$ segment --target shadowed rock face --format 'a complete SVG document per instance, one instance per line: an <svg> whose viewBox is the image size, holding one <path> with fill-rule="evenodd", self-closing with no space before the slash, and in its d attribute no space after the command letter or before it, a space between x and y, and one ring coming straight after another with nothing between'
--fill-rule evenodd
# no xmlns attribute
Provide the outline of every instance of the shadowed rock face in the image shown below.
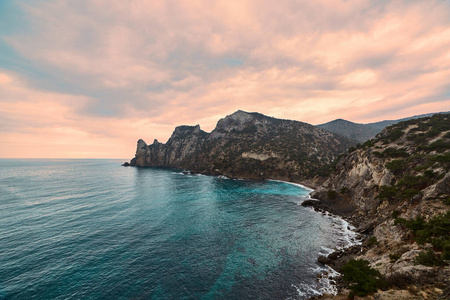
<svg viewBox="0 0 450 300"><path fill-rule="evenodd" d="M139 140L135 157L129 163L133 166L171 167L185 169L206 174L223 175L230 177L251 178L257 179L272 178L297 181L314 176L317 169L322 166L330 163L341 153L355 143L350 140L308 124L296 121L284 120L268 117L261 114L239 111L219 120L214 130L210 133L203 132L199 126L178 126L166 144L162 144L156 141L148 146L143 140Z"/></svg>

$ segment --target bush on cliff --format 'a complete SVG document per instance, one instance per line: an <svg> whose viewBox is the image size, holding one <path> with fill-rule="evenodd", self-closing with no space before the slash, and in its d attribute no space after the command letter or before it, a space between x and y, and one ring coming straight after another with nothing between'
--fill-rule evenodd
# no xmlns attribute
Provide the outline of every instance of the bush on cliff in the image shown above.
<svg viewBox="0 0 450 300"><path fill-rule="evenodd" d="M441 256L437 254L431 249L427 250L429 251L424 251L419 253L419 255L415 258L414 263L419 264L427 266L440 266L445 265L445 263L441 257Z"/></svg>
<svg viewBox="0 0 450 300"><path fill-rule="evenodd" d="M366 296L367 294L375 292L381 283L381 276L380 272L370 267L368 260L357 260L351 259L347 264L342 267L341 271L343 275L344 280L350 282L350 289L355 295L362 296Z"/></svg>
<svg viewBox="0 0 450 300"><path fill-rule="evenodd" d="M368 240L368 247L370 248L376 245L378 245L378 242L376 237L375 236L371 236Z"/></svg>
<svg viewBox="0 0 450 300"><path fill-rule="evenodd" d="M407 220L400 218L395 219L395 224L402 224L406 227L411 230L414 240L419 244L431 243L436 251L442 251L441 259L448 260L450 259L450 210L445 214L437 216L425 221L425 217L419 216L415 219ZM421 262L429 263L433 260L431 254L423 254L417 263L424 264Z"/></svg>

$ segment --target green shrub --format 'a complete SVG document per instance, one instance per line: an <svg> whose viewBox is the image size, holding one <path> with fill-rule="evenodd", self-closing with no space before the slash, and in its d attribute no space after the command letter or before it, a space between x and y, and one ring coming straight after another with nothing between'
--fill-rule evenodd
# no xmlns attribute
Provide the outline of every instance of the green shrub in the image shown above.
<svg viewBox="0 0 450 300"><path fill-rule="evenodd" d="M424 251L420 252L418 256L414 259L415 264L419 264L427 266L440 266L445 265L445 263L442 258L438 255L431 249L427 250L429 251Z"/></svg>
<svg viewBox="0 0 450 300"><path fill-rule="evenodd" d="M398 128L392 130L390 130L386 136L387 139L392 142L393 141L394 141L401 137L403 134L404 133L402 129Z"/></svg>
<svg viewBox="0 0 450 300"><path fill-rule="evenodd" d="M341 271L343 274L343 279L350 283L350 290L355 294L359 296L366 296L367 294L375 292L379 286L381 281L381 274L376 270L370 267L368 260L357 260L351 259L347 264L342 267Z"/></svg>
<svg viewBox="0 0 450 300"><path fill-rule="evenodd" d="M428 186L429 182L429 179L423 176L417 175L419 176L409 175L405 175L403 178L398 181L397 186L403 188L409 188L422 189Z"/></svg>
<svg viewBox="0 0 450 300"><path fill-rule="evenodd" d="M393 186L381 186L378 195L375 197L381 199L394 200L397 196L399 192L399 190L397 187Z"/></svg>
<svg viewBox="0 0 450 300"><path fill-rule="evenodd" d="M413 231L413 233L417 232L417 231L425 229L427 225L427 222L426 222L424 217L420 216L419 216L415 218L417 219L412 219L408 221L407 221L406 225L409 229Z"/></svg>
<svg viewBox="0 0 450 300"><path fill-rule="evenodd" d="M441 153L445 151L446 150L450 149L450 142L445 140L446 139L440 139L436 141L427 146L428 145L422 145L416 148L419 150L428 152L435 151Z"/></svg>
<svg viewBox="0 0 450 300"><path fill-rule="evenodd" d="M398 149L390 147L388 148L386 148L383 152L384 157L400 158L401 157L408 157L408 152L406 152L406 150L402 148Z"/></svg>
<svg viewBox="0 0 450 300"><path fill-rule="evenodd" d="M348 188L344 187L340 189L340 193L343 194L347 193L348 192Z"/></svg>
<svg viewBox="0 0 450 300"><path fill-rule="evenodd" d="M421 145L425 144L427 139L426 140L426 135L423 133L419 133L421 134L411 134L407 136L407 140L412 141L417 147L417 145Z"/></svg>
<svg viewBox="0 0 450 300"><path fill-rule="evenodd" d="M397 254L390 254L389 257L392 263L393 262L394 262L398 260L401 256Z"/></svg>
<svg viewBox="0 0 450 300"><path fill-rule="evenodd" d="M436 250L443 252L441 256L442 259L450 259L450 210L445 214L432 218L427 222L423 217L419 216L415 219L407 220L400 218L395 219L394 225L403 224L412 231L413 239L419 244L431 243ZM426 258L430 259L430 254L423 254L419 261L423 258L424 262Z"/></svg>
<svg viewBox="0 0 450 300"><path fill-rule="evenodd" d="M362 148L366 148L374 146L376 142L374 139L371 139L367 141L362 145Z"/></svg>
<svg viewBox="0 0 450 300"><path fill-rule="evenodd" d="M372 152L376 157L381 158L385 157L384 156L383 153L382 153L378 151L374 151Z"/></svg>
<svg viewBox="0 0 450 300"><path fill-rule="evenodd" d="M375 238L375 236L371 236L368 240L368 247L372 247L379 244L378 243L376 236Z"/></svg>
<svg viewBox="0 0 450 300"><path fill-rule="evenodd" d="M405 189L400 192L399 197L406 200L414 198L417 195L421 195L420 190L416 189Z"/></svg>
<svg viewBox="0 0 450 300"><path fill-rule="evenodd" d="M443 166L447 170L449 170L450 168L450 151L445 153L444 154L432 156L430 159L430 161L436 163L436 162Z"/></svg>
<svg viewBox="0 0 450 300"><path fill-rule="evenodd" d="M424 177L430 179L432 179L436 177L436 173L434 171L430 170L426 170L424 173Z"/></svg>
<svg viewBox="0 0 450 300"><path fill-rule="evenodd" d="M396 159L386 163L385 167L393 173L398 175L398 174L402 173L407 165L407 161L403 159Z"/></svg>
<svg viewBox="0 0 450 300"><path fill-rule="evenodd" d="M450 143L449 141L445 141L443 138L432 143L428 146L428 149L432 151L443 152L446 150L450 149Z"/></svg>
<svg viewBox="0 0 450 300"><path fill-rule="evenodd" d="M395 209L392 213L392 217L395 219L397 219L400 214L400 211L396 210Z"/></svg>
<svg viewBox="0 0 450 300"><path fill-rule="evenodd" d="M394 225L400 225L398 224L406 225L408 221L406 219L402 218L395 218L394 223Z"/></svg>

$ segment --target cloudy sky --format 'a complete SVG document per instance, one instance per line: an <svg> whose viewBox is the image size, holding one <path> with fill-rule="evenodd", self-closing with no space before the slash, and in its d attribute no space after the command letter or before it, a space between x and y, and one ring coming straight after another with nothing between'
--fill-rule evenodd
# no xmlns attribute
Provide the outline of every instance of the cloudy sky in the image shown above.
<svg viewBox="0 0 450 300"><path fill-rule="evenodd" d="M88 0L19 0L0 2L0 157L132 158L137 139L166 141L176 125L200 125L206 131L212 130L218 119L239 109L259 112L271 116L317 124L340 118L362 123L398 118L425 113L450 110L450 2L446 0L403 1L331 0L226 1Z"/></svg>

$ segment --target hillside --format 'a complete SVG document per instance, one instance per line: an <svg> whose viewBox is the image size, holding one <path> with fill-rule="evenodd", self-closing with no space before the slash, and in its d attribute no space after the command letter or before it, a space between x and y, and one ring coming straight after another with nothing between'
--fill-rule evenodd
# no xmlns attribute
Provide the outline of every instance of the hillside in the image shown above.
<svg viewBox="0 0 450 300"><path fill-rule="evenodd" d="M375 137L382 129L377 128L372 126L368 124L363 124L355 123L345 120L341 119L337 119L330 122L322 124L316 126L320 128L343 136L361 143Z"/></svg>
<svg viewBox="0 0 450 300"><path fill-rule="evenodd" d="M347 259L354 258L367 260L372 268L379 271L391 283L384 287L394 289L394 293L403 295L395 299L438 299L440 294L450 295L450 270L448 263L450 254L450 114L437 114L431 117L409 120L387 127L374 139L368 141L358 148L350 148L349 152L338 159L334 171L327 181L311 195L321 201L309 201L303 204L337 213L345 216L358 227L361 233L367 234L368 239L355 249L337 253L322 259L340 271ZM385 292L379 291L378 296L385 300ZM423 293L422 298L416 298L415 293Z"/></svg>
<svg viewBox="0 0 450 300"><path fill-rule="evenodd" d="M260 114L238 111L218 121L214 130L210 133L202 131L199 126L181 126L177 127L165 145L155 140L153 144L147 145L143 140L139 140L135 157L131 161L129 165L143 167L147 166L158 167L168 167L184 169L205 174L222 175L230 177L261 179L269 178L293 181L299 181L314 177L320 168L329 164L341 153L355 143L350 140L303 122L277 119Z"/></svg>
<svg viewBox="0 0 450 300"><path fill-rule="evenodd" d="M364 124L356 123L341 119L337 119L327 123L316 125L320 128L340 135L354 140L360 143L363 143L368 140L373 138L385 128L385 127L404 121L426 117L430 117L436 113L430 113L394 120L386 120L372 123Z"/></svg>

